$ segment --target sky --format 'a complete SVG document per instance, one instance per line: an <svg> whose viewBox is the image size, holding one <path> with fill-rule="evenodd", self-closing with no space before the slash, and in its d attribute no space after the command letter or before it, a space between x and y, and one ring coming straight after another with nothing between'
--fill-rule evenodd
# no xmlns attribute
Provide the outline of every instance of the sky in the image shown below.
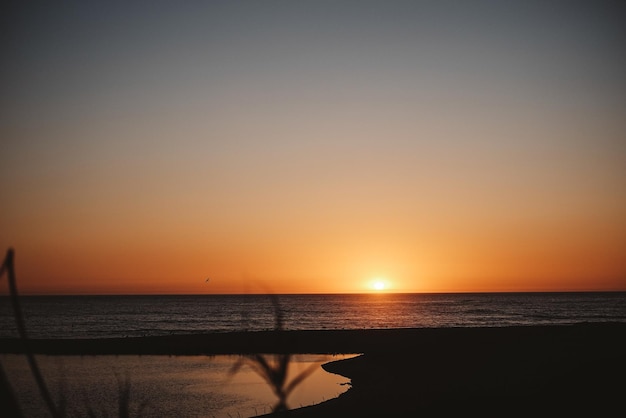
<svg viewBox="0 0 626 418"><path fill-rule="evenodd" d="M0 249L15 248L18 287L23 294L288 293L368 292L384 285L387 292L427 292L626 290L626 25L626 7L620 1L229 1L201 2L17 2L3 6L0 78L0 133L2 140L0 171Z"/></svg>

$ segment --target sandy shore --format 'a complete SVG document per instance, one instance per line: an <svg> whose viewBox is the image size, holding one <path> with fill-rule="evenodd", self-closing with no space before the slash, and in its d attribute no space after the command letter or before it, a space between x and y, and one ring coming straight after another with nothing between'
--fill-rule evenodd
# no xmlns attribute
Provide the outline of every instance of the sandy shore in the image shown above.
<svg viewBox="0 0 626 418"><path fill-rule="evenodd" d="M474 414L482 416L613 416L622 409L626 388L626 323L489 328L451 328L429 329L261 332L92 340L30 340L31 349L37 353L58 354L164 354L172 355L290 352L295 353L365 353L357 358L325 364L324 368L328 371L350 377L353 387L340 397L315 406L289 411L286 417L340 416L454 416ZM0 343L0 352L19 352L22 348L18 341L4 338Z"/></svg>

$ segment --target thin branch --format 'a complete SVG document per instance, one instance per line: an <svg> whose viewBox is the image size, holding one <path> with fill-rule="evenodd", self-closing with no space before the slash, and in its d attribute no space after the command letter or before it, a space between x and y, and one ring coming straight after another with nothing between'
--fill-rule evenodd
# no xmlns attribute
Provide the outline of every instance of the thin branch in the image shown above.
<svg viewBox="0 0 626 418"><path fill-rule="evenodd" d="M0 273L2 273L6 270L8 278L10 294L18 332L23 344L25 353L32 373L39 389L41 395L51 414L55 418L60 417L41 373L34 355L30 349L23 315L19 301L14 268L14 250L12 248L8 249Z"/></svg>

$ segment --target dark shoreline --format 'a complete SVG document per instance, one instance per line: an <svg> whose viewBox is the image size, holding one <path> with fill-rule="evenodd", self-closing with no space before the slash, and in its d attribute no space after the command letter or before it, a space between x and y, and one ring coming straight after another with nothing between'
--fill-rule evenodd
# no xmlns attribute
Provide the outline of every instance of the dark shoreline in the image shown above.
<svg viewBox="0 0 626 418"><path fill-rule="evenodd" d="M360 357L325 364L323 369L352 378L353 388L336 399L314 406L294 410L281 415L288 417L348 416L367 417L392 416L454 417L467 416L494 417L600 417L621 416L626 388L626 323L607 324L603 323L565 326L445 329L440 332L433 330L420 335L429 339L418 342L407 337L405 345L390 349L367 351Z"/></svg>
<svg viewBox="0 0 626 418"><path fill-rule="evenodd" d="M321 354L354 353L401 353L438 348L461 343L471 348L486 347L493 344L510 346L517 343L533 346L540 345L547 349L555 345L568 343L587 344L587 339L599 339L606 343L620 343L626 335L626 322L604 322L567 325L517 326L499 327L473 327L337 330L262 331L242 332L226 332L180 335L117 338L63 339L28 339L29 350L36 354L63 355L120 355L125 354L152 355L201 355L271 353L317 353ZM24 353L24 343L18 338L0 338L0 353Z"/></svg>
<svg viewBox="0 0 626 418"><path fill-rule="evenodd" d="M54 340L28 340L32 351L38 354L65 355L105 355L144 354L173 355L275 353L365 353L358 357L324 365L325 370L351 378L353 387L338 398L313 406L288 411L284 416L297 417L332 416L456 416L463 415L496 416L610 416L621 410L626 387L626 323L583 323L585 324L480 328L437 328L403 329L244 332L133 338ZM18 339L0 339L0 353L21 353L24 347Z"/></svg>

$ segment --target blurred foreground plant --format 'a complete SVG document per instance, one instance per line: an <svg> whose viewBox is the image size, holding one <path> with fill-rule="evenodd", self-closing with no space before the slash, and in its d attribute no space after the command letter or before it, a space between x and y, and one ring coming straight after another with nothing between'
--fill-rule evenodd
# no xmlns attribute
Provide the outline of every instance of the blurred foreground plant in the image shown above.
<svg viewBox="0 0 626 418"><path fill-rule="evenodd" d="M316 363L311 364L292 379L288 381L288 376L289 366L291 362L292 354L253 354L243 355L233 366L230 371L230 375L236 374L245 363L254 370L270 387L279 400L277 402L273 408L273 412L279 412L288 410L287 399L294 389L316 370L318 366ZM281 308L277 297L270 294L271 301L274 309L275 325L275 331L283 331L283 312Z"/></svg>
<svg viewBox="0 0 626 418"><path fill-rule="evenodd" d="M35 380L41 396L52 418L62 418L67 416L67 402L62 393L56 406L53 401L30 345L17 289L14 265L14 250L10 247L0 268L0 280L6 271L8 278L10 295L18 332L32 374ZM18 401L1 364L0 365L0 416L19 418L23 416L20 409ZM127 375L123 384L119 376L116 376L118 381L118 391L119 399L118 408L119 418L130 418L130 380ZM88 410L87 415L94 418L98 415L87 405ZM136 416L140 416L143 409L146 405L145 401L140 406Z"/></svg>
<svg viewBox="0 0 626 418"><path fill-rule="evenodd" d="M23 350L27 358L30 369L39 390L40 394L50 413L53 418L59 418L62 416L59 412L52 398L41 373L35 357L30 347L27 334L23 315L19 301L14 266L14 250L10 248L7 253L0 269L0 279L6 271L8 279L10 295L18 332L21 341L23 345ZM6 384L9 388L2 391L9 390L10 394L5 395L12 397L11 404L14 404L16 408L14 412L15 416L21 416L16 399L7 381ZM3 379L7 379L4 377L4 372L2 369Z"/></svg>

